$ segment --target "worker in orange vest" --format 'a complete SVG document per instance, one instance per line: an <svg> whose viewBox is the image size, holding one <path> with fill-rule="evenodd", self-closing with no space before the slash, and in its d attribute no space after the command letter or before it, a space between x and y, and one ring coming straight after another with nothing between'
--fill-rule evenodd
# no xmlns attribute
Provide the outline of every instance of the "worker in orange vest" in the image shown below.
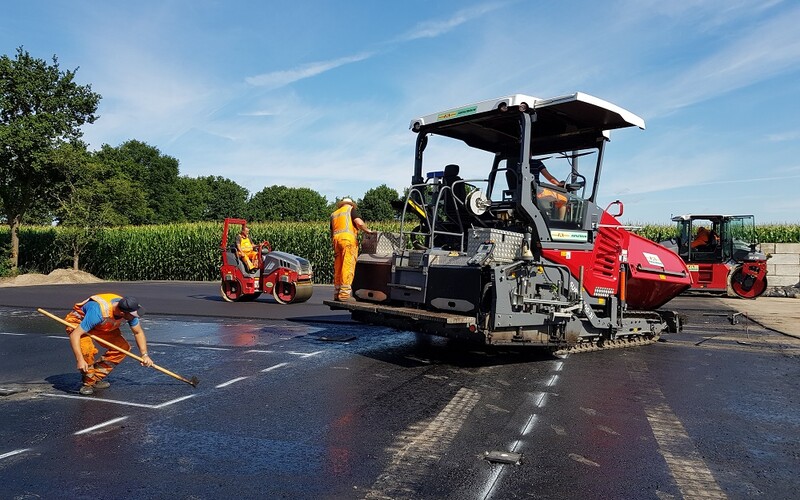
<svg viewBox="0 0 800 500"><path fill-rule="evenodd" d="M66 321L74 326L66 328L77 363L77 368L82 374L82 385L78 392L83 395L92 395L96 390L109 387L109 382L105 379L109 374L125 357L125 353L109 347L99 361L94 361L98 351L92 340L87 334L94 335L113 344L121 349L130 350L130 345L121 334L120 327L123 321L127 321L132 331L143 361L140 363L144 366L152 366L153 362L148 355L146 337L139 320L143 310L135 297L123 297L109 292L92 296L82 302L76 303L72 311L65 317Z"/></svg>
<svg viewBox="0 0 800 500"><path fill-rule="evenodd" d="M330 219L330 227L335 258L334 267L334 300L341 301L352 301L352 285L358 253L358 230L362 230L367 233L375 233L368 229L359 212L355 203L351 198L345 197L338 201Z"/></svg>
<svg viewBox="0 0 800 500"><path fill-rule="evenodd" d="M555 210L555 217L560 220L564 219L566 214L567 196L562 193L544 186L541 186L541 188L536 196L540 203L540 207L553 207ZM565 182L557 180L547 169L543 162L537 159L531 159L530 164L533 175L537 185L541 185L541 182L540 175L544 176L553 186L565 187Z"/></svg>
<svg viewBox="0 0 800 500"><path fill-rule="evenodd" d="M243 225L240 234L236 235L235 243L238 256L242 259L246 266L248 271L252 272L258 269L258 253L249 237L249 227Z"/></svg>

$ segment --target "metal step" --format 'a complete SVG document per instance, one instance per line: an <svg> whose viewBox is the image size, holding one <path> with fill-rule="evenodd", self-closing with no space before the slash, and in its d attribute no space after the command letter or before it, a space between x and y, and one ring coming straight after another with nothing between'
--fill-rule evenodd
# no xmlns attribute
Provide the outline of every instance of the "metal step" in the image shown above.
<svg viewBox="0 0 800 500"><path fill-rule="evenodd" d="M387 315L397 317L434 322L449 327L464 327L468 328L472 325L476 325L476 318L473 316L460 315L447 312L437 312L407 307L394 306L364 302L342 302L330 300L326 300L322 303L334 310L345 310Z"/></svg>

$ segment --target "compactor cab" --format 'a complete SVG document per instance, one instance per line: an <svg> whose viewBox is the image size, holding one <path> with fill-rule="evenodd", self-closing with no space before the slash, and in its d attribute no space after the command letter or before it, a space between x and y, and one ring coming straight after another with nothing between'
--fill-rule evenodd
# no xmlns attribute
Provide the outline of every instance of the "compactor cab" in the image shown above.
<svg viewBox="0 0 800 500"><path fill-rule="evenodd" d="M667 327L678 328L674 315L654 311L690 286L691 278L683 262L675 253L627 231L615 217L597 205L604 151L613 129L645 126L641 118L615 105L582 93L547 99L518 94L488 100L415 118L409 127L416 135L414 169L402 213L400 234L382 235L364 247L357 263L354 284L355 303L325 302L333 308L352 310L353 319L453 337L467 337L493 344L600 347L654 340Z"/></svg>
<svg viewBox="0 0 800 500"><path fill-rule="evenodd" d="M238 253L235 242L236 236L247 223L244 219L226 218L223 225L223 232L220 247L222 256L220 293L223 299L228 302L251 301L255 300L264 292L270 293L277 303L284 304L303 302L309 299L313 293L312 266L308 260L285 252L274 251L266 240L256 246L255 269L250 269Z"/></svg>
<svg viewBox="0 0 800 500"><path fill-rule="evenodd" d="M767 256L759 251L753 215L705 215L692 214L673 217L672 221L677 223L678 238L661 243L676 251L686 263L694 279L690 291L712 292L753 299L763 294L767 287Z"/></svg>

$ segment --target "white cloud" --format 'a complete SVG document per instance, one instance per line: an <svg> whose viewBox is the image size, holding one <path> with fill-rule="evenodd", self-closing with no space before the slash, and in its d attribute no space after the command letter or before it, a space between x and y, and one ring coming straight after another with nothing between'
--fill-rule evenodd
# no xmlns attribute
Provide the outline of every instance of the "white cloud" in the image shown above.
<svg viewBox="0 0 800 500"><path fill-rule="evenodd" d="M297 81L315 76L336 68L349 64L367 59L373 56L374 52L366 52L359 54L340 58L328 61L321 61L304 64L293 69L287 70L281 70L245 78L246 83L251 85L268 89L276 89Z"/></svg>
<svg viewBox="0 0 800 500"><path fill-rule="evenodd" d="M455 28L465 23L505 6L507 2L491 2L460 10L451 17L445 20L429 21L420 22L408 32L398 37L395 41L399 42L427 38L434 38L451 31Z"/></svg>
<svg viewBox="0 0 800 500"><path fill-rule="evenodd" d="M654 106L658 113L667 113L771 78L789 71L796 71L800 66L800 37L796 36L797 28L800 23L800 8L795 8L758 25L750 31L731 38L733 42L679 74L674 79L665 81L662 87L662 95L658 97Z"/></svg>

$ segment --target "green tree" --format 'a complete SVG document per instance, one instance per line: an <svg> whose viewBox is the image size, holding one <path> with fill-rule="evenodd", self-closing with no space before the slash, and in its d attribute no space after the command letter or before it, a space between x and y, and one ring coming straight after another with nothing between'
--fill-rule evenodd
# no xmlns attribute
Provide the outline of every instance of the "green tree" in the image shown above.
<svg viewBox="0 0 800 500"><path fill-rule="evenodd" d="M219 221L229 217L244 218L246 214L249 191L232 180L218 176L200 177L200 180L208 186L210 197L207 202L207 214L205 220L210 221Z"/></svg>
<svg viewBox="0 0 800 500"><path fill-rule="evenodd" d="M177 159L161 153L157 148L136 140L130 140L117 147L105 145L96 154L99 160L111 168L113 177L124 177L134 182L138 189L142 191L147 201L148 210L143 213L129 213L129 217L134 224L159 224L184 221L183 200L178 188L179 163Z"/></svg>
<svg viewBox="0 0 800 500"><path fill-rule="evenodd" d="M78 143L82 135L81 126L96 121L95 113L101 96L91 91L91 85L79 85L74 80L76 71L60 71L56 55L50 64L43 60L34 58L20 46L14 59L0 55L0 199L11 234L11 265L15 271L19 261L19 229L25 214L31 207L50 207L55 204L53 194L63 189L69 173L54 157L54 150L64 143Z"/></svg>
<svg viewBox="0 0 800 500"><path fill-rule="evenodd" d="M249 193L246 189L233 181L219 176L211 176L195 178L183 176L178 179L178 190L183 199L183 213L186 220L190 222L209 221L220 221L228 217L242 218L246 216L247 201Z"/></svg>
<svg viewBox="0 0 800 500"><path fill-rule="evenodd" d="M96 241L98 234L103 227L126 224L128 219L116 210L117 197L114 190L120 188L120 179L113 179L109 182L107 175L107 167L97 161L82 147L65 146L57 150L60 160L73 174L68 181L69 189L64 191L58 198L59 206L56 211L57 219L64 230L57 232L56 245L65 250L72 261L72 267L77 271L80 267L80 258L87 246Z"/></svg>
<svg viewBox="0 0 800 500"><path fill-rule="evenodd" d="M399 192L383 184L375 188L370 189L364 195L363 199L358 202L359 211L365 220L374 221L390 221L396 218L396 210L392 206L392 202L399 202Z"/></svg>
<svg viewBox="0 0 800 500"><path fill-rule="evenodd" d="M328 203L324 196L315 191L308 188L292 188L274 185L265 188L258 192L248 201L247 212L249 220L256 221L292 221L305 222L325 220L329 216Z"/></svg>

